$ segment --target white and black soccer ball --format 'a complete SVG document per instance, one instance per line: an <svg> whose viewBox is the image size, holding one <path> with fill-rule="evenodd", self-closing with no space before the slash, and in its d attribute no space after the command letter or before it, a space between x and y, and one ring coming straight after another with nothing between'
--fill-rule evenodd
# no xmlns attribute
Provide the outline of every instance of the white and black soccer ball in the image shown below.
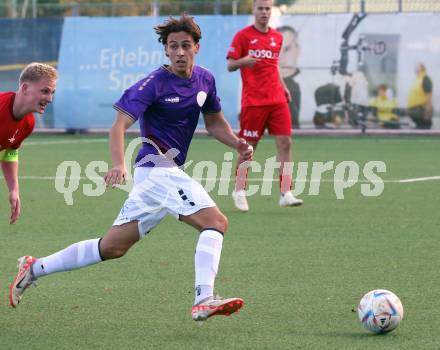
<svg viewBox="0 0 440 350"><path fill-rule="evenodd" d="M389 332L395 329L400 323L404 315L403 307L401 301L395 294L390 291L381 289L377 289L369 292L363 296L358 306L358 313L359 319L362 324L367 330L377 334Z"/></svg>

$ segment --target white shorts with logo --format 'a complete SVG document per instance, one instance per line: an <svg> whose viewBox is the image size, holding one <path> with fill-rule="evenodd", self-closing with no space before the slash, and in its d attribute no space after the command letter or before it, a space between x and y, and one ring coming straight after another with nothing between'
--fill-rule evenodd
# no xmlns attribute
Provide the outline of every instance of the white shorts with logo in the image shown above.
<svg viewBox="0 0 440 350"><path fill-rule="evenodd" d="M177 167L135 167L133 179L134 184L130 193L113 225L117 226L134 221L138 221L139 233L141 238L154 228L168 213L174 216L178 219L180 215L187 216L195 213L204 208L215 207L216 205L204 188L198 182L194 180L183 171Z"/></svg>

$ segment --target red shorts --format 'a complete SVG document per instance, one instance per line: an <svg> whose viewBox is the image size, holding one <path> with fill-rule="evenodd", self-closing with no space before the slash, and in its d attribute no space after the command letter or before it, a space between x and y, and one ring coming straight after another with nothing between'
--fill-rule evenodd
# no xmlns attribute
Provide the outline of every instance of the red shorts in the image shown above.
<svg viewBox="0 0 440 350"><path fill-rule="evenodd" d="M289 108L287 103L281 103L279 104L264 106L251 106L242 108L240 116L240 129L239 136L243 138L247 141L253 141L257 142L263 135L266 128L268 129L269 134L277 136L291 136L291 117Z"/></svg>

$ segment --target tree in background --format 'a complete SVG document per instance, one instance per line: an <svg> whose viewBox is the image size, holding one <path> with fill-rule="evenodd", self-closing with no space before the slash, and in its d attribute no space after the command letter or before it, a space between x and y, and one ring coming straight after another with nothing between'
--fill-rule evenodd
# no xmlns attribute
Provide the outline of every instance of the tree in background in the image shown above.
<svg viewBox="0 0 440 350"><path fill-rule="evenodd" d="M291 5L295 3L297 1L295 0L275 0L274 3L274 4L278 6L285 5Z"/></svg>
<svg viewBox="0 0 440 350"><path fill-rule="evenodd" d="M76 16L123 16L180 15L183 11L193 15L208 14L216 14L229 15L234 13L239 14L249 14L252 10L252 6L253 0L188 0L184 1L174 0L39 0L35 1L31 0L4 0L6 2L0 1L0 17L18 18L31 17L53 17ZM293 1L281 1L284 3L290 3Z"/></svg>

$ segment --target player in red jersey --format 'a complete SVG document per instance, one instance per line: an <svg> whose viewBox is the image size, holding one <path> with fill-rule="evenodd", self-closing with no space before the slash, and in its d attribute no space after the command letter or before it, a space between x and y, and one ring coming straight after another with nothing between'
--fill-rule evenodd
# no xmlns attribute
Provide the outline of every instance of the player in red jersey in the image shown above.
<svg viewBox="0 0 440 350"><path fill-rule="evenodd" d="M280 187L281 195L279 203L282 207L302 205L303 201L294 197L291 191L292 176L287 169L283 171L285 162L291 162L291 118L288 103L292 98L280 75L278 61L283 39L282 34L269 26L269 22L273 0L254 0L253 11L255 18L254 24L243 29L235 35L227 55L228 62L227 67L230 72L240 69L243 84L242 95L242 101L240 117L240 136L255 148L267 127L270 134L275 136L277 151L277 160L280 164ZM239 210L244 212L249 210L245 190L247 172L246 168L237 164L237 179L233 196L235 205Z"/></svg>
<svg viewBox="0 0 440 350"><path fill-rule="evenodd" d="M10 220L10 224L14 224L20 215L21 209L19 192L18 173L18 149L25 138L31 134L35 125L35 121L34 112L40 113L44 113L46 106L51 103L56 86L57 72L54 68L48 65L40 63L31 63L22 70L19 80L19 87L17 92L0 92L0 161L2 170L9 192L9 200L11 211Z"/></svg>

